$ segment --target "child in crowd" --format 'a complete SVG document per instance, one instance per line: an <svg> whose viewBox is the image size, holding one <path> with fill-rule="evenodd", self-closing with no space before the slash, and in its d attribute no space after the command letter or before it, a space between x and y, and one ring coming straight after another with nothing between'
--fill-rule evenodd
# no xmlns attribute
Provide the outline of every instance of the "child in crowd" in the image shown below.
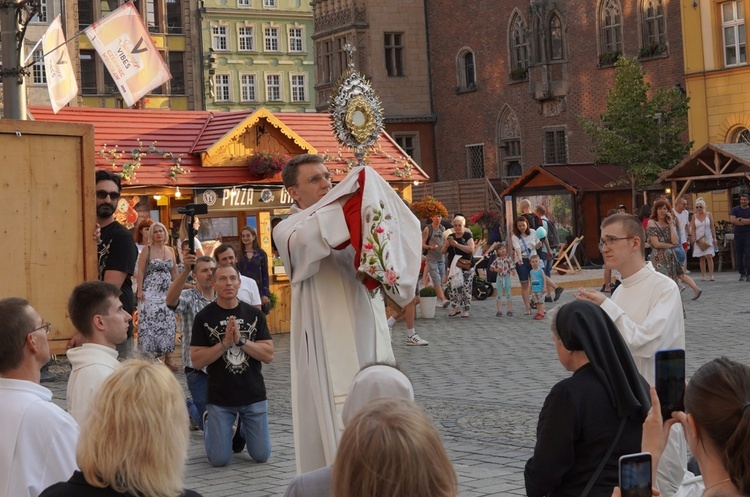
<svg viewBox="0 0 750 497"><path fill-rule="evenodd" d="M507 255L507 246L501 243L496 250L496 258L492 263L490 267L490 271L497 273L496 285L497 295L497 311L496 316L499 317L503 316L501 298L505 294L507 305L507 316L512 316L511 285L511 274L515 274L515 265L513 259Z"/></svg>
<svg viewBox="0 0 750 497"><path fill-rule="evenodd" d="M544 271L540 266L540 259L538 255L532 255L529 260L532 266L532 269L530 273L530 277L532 297L536 302L537 306L537 313L533 319L538 320L544 319L545 315L543 294L544 288Z"/></svg>

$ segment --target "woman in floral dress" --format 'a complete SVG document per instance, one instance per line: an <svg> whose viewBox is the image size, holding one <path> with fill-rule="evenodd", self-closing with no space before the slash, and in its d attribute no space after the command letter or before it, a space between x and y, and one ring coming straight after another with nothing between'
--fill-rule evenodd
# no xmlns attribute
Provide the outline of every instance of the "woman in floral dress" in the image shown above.
<svg viewBox="0 0 750 497"><path fill-rule="evenodd" d="M689 276L685 275L677 259L674 248L679 242L679 237L677 233L671 207L665 199L657 199L654 203L651 216L647 224L646 236L652 248L649 258L655 270L675 280L681 280L691 287L695 293L694 300L700 297L702 291Z"/></svg>
<svg viewBox="0 0 750 497"><path fill-rule="evenodd" d="M139 319L138 330L138 348L157 357L164 355L166 364L173 370L177 369L178 365L171 362L170 354L174 351L175 345L176 325L175 314L166 305L166 294L176 274L176 263L174 250L166 245L167 237L167 231L164 225L157 222L152 225L149 232L150 245L143 250L139 259L137 275L138 283L138 313Z"/></svg>

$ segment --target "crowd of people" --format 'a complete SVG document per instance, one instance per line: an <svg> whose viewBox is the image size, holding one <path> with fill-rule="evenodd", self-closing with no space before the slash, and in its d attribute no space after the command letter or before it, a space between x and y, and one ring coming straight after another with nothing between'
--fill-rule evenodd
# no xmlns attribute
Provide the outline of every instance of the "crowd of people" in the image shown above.
<svg viewBox="0 0 750 497"><path fill-rule="evenodd" d="M183 487L190 423L202 431L206 455L212 466L223 466L244 449L257 464L268 461L272 452L263 366L274 360L274 347L262 307L268 304L268 260L252 227L242 228L240 258L231 245L220 245L211 258L187 247L180 269L165 226L155 221L135 230L141 246L111 216L120 192L119 177L99 171L96 180L100 280L77 284L67 301L68 314L78 333L70 341L68 355L72 368L67 387L67 412L51 402L51 392L40 385L40 368L49 361L49 323L23 298L0 298L0 402L6 407L2 430L13 443L0 446L0 497L128 496L193 497L200 495ZM686 388L684 407L664 422L656 389L655 354L661 350L685 349L685 326L679 282L692 286L696 300L702 291L687 275L677 249L692 240L703 278L713 280L712 252L697 240L716 245L712 218L699 198L700 211L690 220L681 198L675 209L660 199L643 218L617 211L602 221L599 245L605 267L617 277L619 285L608 293L579 287L572 301L545 313L544 303L558 300L562 290L548 274L555 247L550 242L545 208L523 201L509 241L491 246L495 256L487 271L497 274L497 316L512 316L511 277L518 277L527 316L535 303L537 320L547 319L560 364L573 375L552 387L539 415L536 447L523 472L528 496L618 496L618 458L643 450L653 454L653 485L666 497L750 495L750 367L722 357L700 367ZM470 317L476 243L459 212L446 230L436 215L415 240L420 225L386 183L360 168L334 190L321 157L302 154L285 166L282 177L296 205L292 217L279 223L275 232L292 284L292 398L298 477L290 483L286 496L457 496L457 477L436 427L418 404L411 381L396 366L382 297L372 295L356 277L355 260L354 233L387 234L393 251L403 258L399 267L371 266L372 289L380 285L412 321L419 262L450 316ZM157 357L173 353L178 322L183 343L181 359L190 395L187 399L173 374ZM324 286L351 303L351 310L328 314L316 293ZM750 196L730 215L734 226L750 225ZM373 217L346 214L351 205L380 214L378 224L351 226ZM138 301L138 359L131 359L134 304ZM702 474L697 477L686 468L688 447ZM411 332L406 343L419 345L420 337ZM747 279L745 261L740 257L740 275ZM389 271L404 275L398 286ZM137 282L135 295L130 279L134 274Z"/></svg>

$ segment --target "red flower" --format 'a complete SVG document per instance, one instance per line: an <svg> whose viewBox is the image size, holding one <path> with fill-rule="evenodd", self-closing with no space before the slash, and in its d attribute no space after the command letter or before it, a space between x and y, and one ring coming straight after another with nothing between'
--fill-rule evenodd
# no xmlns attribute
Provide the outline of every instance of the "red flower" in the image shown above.
<svg viewBox="0 0 750 497"><path fill-rule="evenodd" d="M380 234L384 232L384 228L382 226L378 226L375 231L376 233Z"/></svg>
<svg viewBox="0 0 750 497"><path fill-rule="evenodd" d="M365 250L372 250L374 248L373 244L368 243L366 243L362 245Z"/></svg>

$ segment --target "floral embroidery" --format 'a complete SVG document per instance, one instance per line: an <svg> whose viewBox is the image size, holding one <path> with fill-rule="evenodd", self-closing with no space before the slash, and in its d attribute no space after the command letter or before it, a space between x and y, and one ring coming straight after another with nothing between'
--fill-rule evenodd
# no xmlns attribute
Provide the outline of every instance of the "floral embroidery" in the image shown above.
<svg viewBox="0 0 750 497"><path fill-rule="evenodd" d="M392 215L386 212L385 203L381 201L378 208L369 207L365 215L366 233L368 233L362 246L359 271L372 277L381 283L385 290L396 293L398 289L400 276L394 269L390 259L390 253L388 245L392 234L388 231L388 222L393 219Z"/></svg>

